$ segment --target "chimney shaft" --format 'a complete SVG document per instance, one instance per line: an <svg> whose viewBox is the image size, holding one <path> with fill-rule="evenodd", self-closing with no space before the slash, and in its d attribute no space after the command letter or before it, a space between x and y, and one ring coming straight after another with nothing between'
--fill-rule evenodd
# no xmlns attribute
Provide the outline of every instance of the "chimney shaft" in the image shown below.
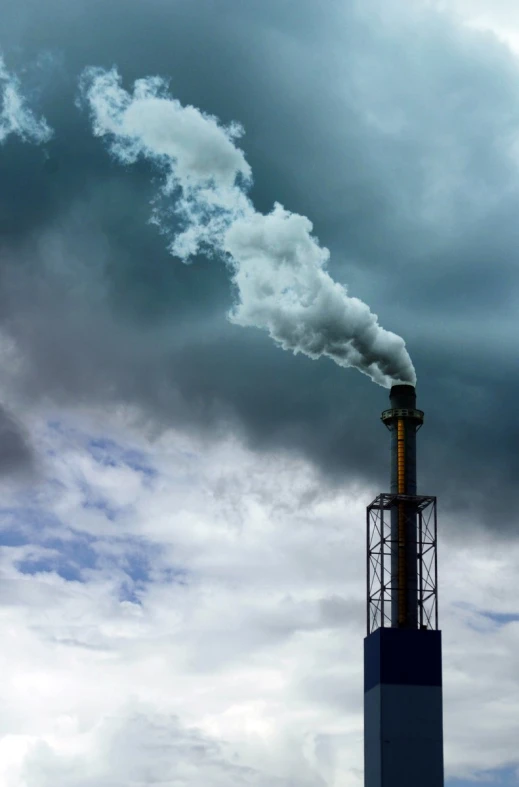
<svg viewBox="0 0 519 787"><path fill-rule="evenodd" d="M398 500L391 510L391 589L391 626L401 628L417 628L419 619L418 608L417 519L415 502ZM382 412L382 420L391 432L391 493L396 495L415 496L417 492L416 449L416 433L423 422L424 413L416 408L416 391L413 385L394 385L390 392L390 400L391 408Z"/></svg>

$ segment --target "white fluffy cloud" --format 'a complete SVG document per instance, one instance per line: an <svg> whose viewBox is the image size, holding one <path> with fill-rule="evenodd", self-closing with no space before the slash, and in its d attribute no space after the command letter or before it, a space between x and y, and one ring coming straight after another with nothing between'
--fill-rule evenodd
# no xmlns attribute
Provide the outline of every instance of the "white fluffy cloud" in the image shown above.
<svg viewBox="0 0 519 787"><path fill-rule="evenodd" d="M140 459L117 456L113 445L95 459L83 434L54 427L42 441L58 453L48 460L47 472L61 482L42 487L30 507L19 514L25 523L32 515L40 540L52 546L14 545L3 549L3 600L9 646L4 650L2 667L9 678L1 691L12 756L3 761L13 785L80 784L129 784L125 760L131 760L136 785L183 778L185 784L316 785L332 784L333 760L343 757L360 772L361 696L358 629L363 618L361 570L347 553L340 501L321 490L310 468L286 457L255 457L234 443L202 446L179 435L171 435L155 447L156 477ZM64 563L53 563L52 551L67 552L57 538L74 542L80 565L78 534L89 539L98 561L83 570L82 582L66 581ZM153 728L159 727L168 745L156 761ZM128 552L134 557L150 558L147 568L128 569ZM13 505L3 512L4 525L12 527ZM335 743L352 737L350 742L342 754ZM361 507L354 523L361 539ZM347 679L356 674L355 686Z"/></svg>
<svg viewBox="0 0 519 787"><path fill-rule="evenodd" d="M348 487L332 491L310 466L290 455L252 454L234 439L206 444L174 432L149 445L131 431L113 428L112 439L90 437L97 427L92 414L73 430L65 419L46 425L36 420L32 426L45 456L44 481L30 493L4 485L0 587L3 647L0 653L2 720L0 727L0 782L7 787L122 787L157 784L319 787L362 786L362 641L364 634L364 506L378 490ZM481 770L517 764L519 674L515 657L519 636L519 622L500 623L484 613L516 613L518 543L504 545L473 532L465 544L449 536L449 522L441 521L441 619L444 635L446 773L466 777Z"/></svg>

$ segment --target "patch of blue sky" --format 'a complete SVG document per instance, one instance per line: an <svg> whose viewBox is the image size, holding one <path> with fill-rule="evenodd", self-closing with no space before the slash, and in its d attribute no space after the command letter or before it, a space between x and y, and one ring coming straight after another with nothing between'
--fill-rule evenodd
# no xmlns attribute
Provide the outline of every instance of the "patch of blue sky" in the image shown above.
<svg viewBox="0 0 519 787"><path fill-rule="evenodd" d="M143 589L135 586L134 584L123 581L119 587L119 602L129 602L136 605L142 605L142 601Z"/></svg>
<svg viewBox="0 0 519 787"><path fill-rule="evenodd" d="M167 567L161 571L161 581L167 584L177 584L187 586L189 579L189 570L177 567Z"/></svg>
<svg viewBox="0 0 519 787"><path fill-rule="evenodd" d="M151 558L144 546L140 545L140 550L135 552L130 552L125 554L121 565L127 577L121 582L119 590L119 599L122 601L128 601L139 604L151 580L150 572Z"/></svg>
<svg viewBox="0 0 519 787"><path fill-rule="evenodd" d="M18 502L18 507L30 505L36 508L41 508L42 504L54 499L66 490L66 484L61 481L57 478L50 477L46 479L44 484L38 484L31 487L24 487L23 491L15 498Z"/></svg>
<svg viewBox="0 0 519 787"><path fill-rule="evenodd" d="M76 428L66 424L58 419L52 419L47 422L48 429L62 436L79 438L83 444L86 440L86 447L89 453L97 463L107 467L114 467L125 466L149 479L155 478L158 474L157 470L151 464L147 455L144 451L133 448L129 448L122 445L114 439L104 436L91 437L86 435ZM55 450L51 448L49 452Z"/></svg>
<svg viewBox="0 0 519 787"><path fill-rule="evenodd" d="M145 453L136 449L131 449L123 447L113 439L103 437L89 438L87 445L87 449L94 460L98 463L105 466L112 467L125 466L149 478L155 478L158 474L156 470L150 463L147 458Z"/></svg>
<svg viewBox="0 0 519 787"><path fill-rule="evenodd" d="M78 569L95 568L97 564L97 560L96 543L94 538L87 534L79 534L72 531L68 531L68 538L55 538L57 537L46 538L43 546L54 551L59 554L61 558L71 564L77 565Z"/></svg>
<svg viewBox="0 0 519 787"><path fill-rule="evenodd" d="M44 573L55 573L65 580L79 582L83 581L81 570L77 565L67 560L59 553L54 555L48 555L36 558L28 558L17 561L15 565L19 572L23 574L34 575Z"/></svg>
<svg viewBox="0 0 519 787"><path fill-rule="evenodd" d="M519 621L519 613L499 613L488 611L481 611L480 614L494 622L500 626ZM519 780L518 783L519 786Z"/></svg>
<svg viewBox="0 0 519 787"><path fill-rule="evenodd" d="M445 783L445 787L518 787L519 783L519 762L517 767L499 769L478 773L472 780L462 779L448 779Z"/></svg>
<svg viewBox="0 0 519 787"><path fill-rule="evenodd" d="M81 505L83 509L97 511L110 521L114 522L121 518L130 510L130 506L117 506L110 501L84 480L80 480L77 485L82 493L82 500Z"/></svg>
<svg viewBox="0 0 519 787"><path fill-rule="evenodd" d="M30 543L30 541L25 533L17 528L9 527L0 529L0 547L19 547Z"/></svg>
<svg viewBox="0 0 519 787"><path fill-rule="evenodd" d="M126 509L112 505L104 498L89 493L81 504L84 509L98 511L110 521L114 522L124 514Z"/></svg>
<svg viewBox="0 0 519 787"><path fill-rule="evenodd" d="M30 549L25 550L17 563L18 570L27 574L54 572L68 581L90 582L96 573L111 573L121 585L121 598L136 602L150 584L154 582L188 584L188 572L180 567L167 565L159 545L140 539L126 536L122 531L121 536L90 535L72 528L46 509L46 505L64 485L57 479L50 479L33 493L29 493L29 505L23 504L0 508L0 547L35 547L32 555ZM49 430L66 439L80 444L98 464L108 468L125 466L142 475L146 484L159 475L143 451L125 447L110 437L93 437L57 418L48 422ZM84 479L76 480L82 495L81 506L99 513L111 522L121 521L132 507L117 505Z"/></svg>
<svg viewBox="0 0 519 787"><path fill-rule="evenodd" d="M154 561L158 556L158 550L155 545L140 541L137 542L133 541L122 544L125 551L118 560L118 565L125 572L135 585L143 585L151 581L151 567Z"/></svg>
<svg viewBox="0 0 519 787"><path fill-rule="evenodd" d="M146 592L146 588L153 582L186 584L188 574L183 568L169 565L165 560L160 545L141 538L130 537L96 536L70 528L50 512L34 507L5 507L0 509L0 546L8 548L35 547L34 555L25 553L15 564L19 571L26 574L55 573L68 581L88 582L96 572L109 572L120 579L123 598L135 601L138 595Z"/></svg>
<svg viewBox="0 0 519 787"><path fill-rule="evenodd" d="M161 550L159 546L141 539L134 539L116 540L112 539L103 545L103 556L102 560L104 569L110 571L111 568L125 574L121 580L119 590L119 597L121 601L130 601L134 603L141 603L141 599L151 584L158 583L188 585L188 571L183 568L164 565L161 555Z"/></svg>
<svg viewBox="0 0 519 787"><path fill-rule="evenodd" d="M480 609L471 604L464 602L460 602L452 605L470 613L470 618L466 621L468 626L478 631L488 631L492 624L500 627L515 622L519 622L519 612L509 613L501 613L489 610Z"/></svg>
<svg viewBox="0 0 519 787"><path fill-rule="evenodd" d="M125 573L132 582L143 585L152 582L158 581L166 583L172 582L185 583L188 574L187 570L181 567L168 565L164 560L163 551L160 545L141 538L108 538L103 540L102 544L98 544L98 557L105 568L112 567Z"/></svg>
<svg viewBox="0 0 519 787"><path fill-rule="evenodd" d="M188 581L188 572L183 568L164 565L159 546L143 539L111 538L101 539L69 530L65 538L41 538L37 545L45 550L45 554L24 557L14 563L18 570L23 574L55 573L67 581L88 582L98 573L113 575L119 583L119 599L138 603L151 584L158 582L186 585Z"/></svg>
<svg viewBox="0 0 519 787"><path fill-rule="evenodd" d="M93 538L87 534L77 533L62 526L61 531L64 535L60 537L51 534L47 531L33 529L32 532L25 531L25 540L23 545L40 547L45 553L22 558L14 563L16 567L23 574L55 573L68 581L84 581L83 571L87 569L95 569L97 562L97 557Z"/></svg>
<svg viewBox="0 0 519 787"><path fill-rule="evenodd" d="M35 506L13 506L0 508L0 545L7 546L22 545L35 542L33 538L37 538L36 544L39 543L38 535L63 526L60 521L53 513Z"/></svg>

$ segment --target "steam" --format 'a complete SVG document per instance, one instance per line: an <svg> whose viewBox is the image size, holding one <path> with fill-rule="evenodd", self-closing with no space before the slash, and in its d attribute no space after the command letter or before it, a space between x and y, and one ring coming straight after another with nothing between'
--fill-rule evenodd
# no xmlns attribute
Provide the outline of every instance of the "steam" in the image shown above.
<svg viewBox="0 0 519 787"><path fill-rule="evenodd" d="M53 132L44 118L37 118L26 106L20 91L18 79L12 74L8 72L3 59L0 54L0 144L4 142L10 134L16 134L24 141L31 141L37 143L47 142L51 137Z"/></svg>
<svg viewBox="0 0 519 787"><path fill-rule="evenodd" d="M244 132L238 123L223 127L216 118L169 97L167 83L158 77L135 81L133 95L123 89L118 71L89 68L84 72L80 82L81 98L89 105L95 136L108 137L111 152L122 164L131 164L141 157L151 160L160 168L164 178L160 193L154 203L152 220L169 239L169 251L186 262L198 252L225 257L230 267L238 299L228 317L237 325L264 329L282 349L303 353L313 359L326 355L342 367L355 367L381 385L388 387L395 382L415 383L415 372L402 338L380 327L377 316L361 300L349 296L346 287L334 281L326 270L329 253L312 234L313 225L308 218L288 211L277 202L268 216L257 212L247 194L252 178L251 169L236 142Z"/></svg>

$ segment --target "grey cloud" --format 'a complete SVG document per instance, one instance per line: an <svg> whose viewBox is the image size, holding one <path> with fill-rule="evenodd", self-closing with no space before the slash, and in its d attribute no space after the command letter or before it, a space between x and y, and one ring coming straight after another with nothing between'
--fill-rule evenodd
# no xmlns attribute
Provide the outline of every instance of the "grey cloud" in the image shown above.
<svg viewBox="0 0 519 787"><path fill-rule="evenodd" d="M44 150L8 140L0 152L1 298L2 329L16 340L24 361L24 377L13 385L13 394L71 402L113 399L134 402L154 424L185 423L194 428L236 428L257 447L278 445L307 453L322 467L328 480L365 477L376 491L386 486L386 442L377 415L386 403L384 394L355 374L279 352L263 336L225 324L231 301L226 270L201 257L187 267L168 258L165 241L146 223L154 187L146 163L121 172L110 160L74 104L78 76L86 65L118 66L127 86L146 74L167 76L178 99L246 127L243 148L256 176L252 196L259 210L268 211L276 199L313 220L317 236L332 250L332 275L370 305L387 328L404 336L418 371L420 402L428 414L420 439L422 489L443 496L444 503L483 511L492 527L509 527L519 465L513 404L519 383L514 342L504 342L516 315L518 234L514 217L519 207L514 146L519 128L519 70L515 59L490 36L459 27L444 16L399 2L330 3L325 15L311 2L223 3L197 2L101 3L38 3L6 4L2 33L6 62L24 81L43 51L53 54L39 69L43 86L37 107L57 132ZM63 251L48 249L51 235Z"/></svg>
<svg viewBox="0 0 519 787"><path fill-rule="evenodd" d="M17 475L31 471L34 467L35 457L26 431L13 415L0 405L0 477Z"/></svg>

